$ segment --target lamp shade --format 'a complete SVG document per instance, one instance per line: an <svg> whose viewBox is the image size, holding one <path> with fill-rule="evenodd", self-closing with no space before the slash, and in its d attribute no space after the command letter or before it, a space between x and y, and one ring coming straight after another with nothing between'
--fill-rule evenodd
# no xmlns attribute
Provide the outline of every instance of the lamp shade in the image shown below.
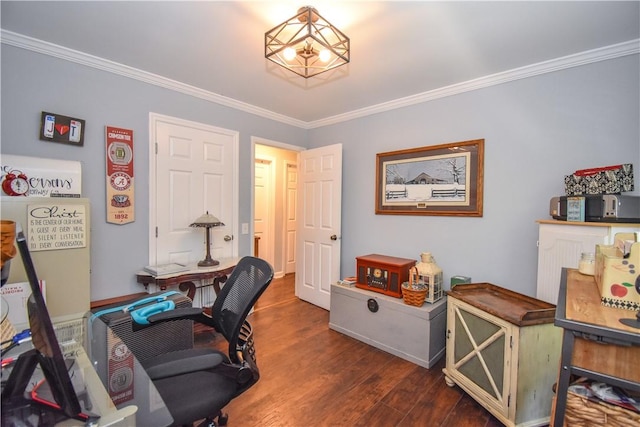
<svg viewBox="0 0 640 427"><path fill-rule="evenodd" d="M189 227L209 227L224 226L225 224L221 222L218 218L211 214L210 215L208 211L196 219Z"/></svg>

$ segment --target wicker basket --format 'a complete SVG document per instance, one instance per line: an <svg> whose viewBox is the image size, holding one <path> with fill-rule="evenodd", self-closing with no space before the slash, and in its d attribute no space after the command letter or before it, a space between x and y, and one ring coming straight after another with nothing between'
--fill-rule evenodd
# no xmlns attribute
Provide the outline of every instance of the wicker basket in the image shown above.
<svg viewBox="0 0 640 427"><path fill-rule="evenodd" d="M567 395L565 418L565 427L572 427L602 426L613 427L636 427L640 425L640 414L624 408L598 400L589 400L588 398L569 391Z"/></svg>
<svg viewBox="0 0 640 427"><path fill-rule="evenodd" d="M419 307L423 305L428 291L428 287L422 283L416 283L414 278L418 276L416 267L411 267L409 274L409 282L404 282L401 286L404 303L408 305L418 306Z"/></svg>

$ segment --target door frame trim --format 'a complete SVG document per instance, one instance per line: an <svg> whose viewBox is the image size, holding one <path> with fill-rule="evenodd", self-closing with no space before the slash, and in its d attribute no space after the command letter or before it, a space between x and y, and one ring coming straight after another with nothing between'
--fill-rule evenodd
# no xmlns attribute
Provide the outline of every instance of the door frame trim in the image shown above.
<svg viewBox="0 0 640 427"><path fill-rule="evenodd" d="M290 201L288 189L288 177L289 167L293 165L297 168L299 167L298 163L292 163L288 161L285 161L284 174L285 174L284 181L284 186L283 190L284 194L284 205L287 209ZM283 271L286 276L287 273L287 249L289 249L287 245L283 245L282 251L283 267ZM283 235L282 237L284 243L288 241L287 229L288 221L286 215L283 219ZM299 190L296 185L296 198L300 198L298 192ZM295 271L295 264L294 266L294 273ZM297 222L297 216L295 221ZM297 226L296 228L296 234L297 232Z"/></svg>
<svg viewBox="0 0 640 427"><path fill-rule="evenodd" d="M262 145L297 152L306 151L307 148L300 146L293 145L255 136L251 136L251 149L250 151L252 164L255 165L256 155L255 145ZM250 236L254 236L255 206L255 167L251 167L251 186L250 184L251 191L250 197L251 201L251 214L249 226L250 228L249 232ZM254 239L252 237L251 242L251 254L255 251Z"/></svg>
<svg viewBox="0 0 640 427"><path fill-rule="evenodd" d="M221 133L233 136L233 155L235 160L232 175L232 213L234 220L234 225L232 230L233 236L239 236L239 135L238 131L222 128L216 126L152 112L149 112L149 185L149 231L148 235L149 239L149 264L155 264L157 253L156 227L157 223L157 213L155 207L157 202L156 197L157 186L156 185L156 175L157 171L156 158L157 146L156 123L163 122L175 125L193 128ZM232 253L234 257L238 257L238 238L235 238L231 241L232 245Z"/></svg>

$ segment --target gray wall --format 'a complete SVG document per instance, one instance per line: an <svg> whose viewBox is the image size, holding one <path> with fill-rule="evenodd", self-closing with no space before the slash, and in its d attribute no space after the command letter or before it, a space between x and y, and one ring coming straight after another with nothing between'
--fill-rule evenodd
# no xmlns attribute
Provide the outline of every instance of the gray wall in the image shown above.
<svg viewBox="0 0 640 427"><path fill-rule="evenodd" d="M149 112L173 116L240 132L239 167L239 223L251 223L251 172L253 165L251 154L251 137L255 136L298 146L304 146L307 131L141 82L3 44L1 51L1 153L81 161L83 173L83 195L91 200L92 211L91 280L91 299L96 300L139 292L144 289L135 282L135 273L148 264L149 158ZM104 129L106 125L132 129L134 133L134 145L136 220L131 224L117 225L106 223L105 193L105 142ZM48 111L86 120L84 147L39 141L38 136L41 111ZM252 242L249 235L239 235L239 255L249 255Z"/></svg>
<svg viewBox="0 0 640 427"><path fill-rule="evenodd" d="M629 162L640 168L640 97L638 55L593 64L513 82L307 131L133 80L9 46L3 45L1 71L2 153L82 161L83 167L83 194L92 201L92 300L141 291L133 275L148 261L148 112L154 112L240 131L240 223L251 221L251 172L250 136L301 146L316 147L339 142L343 144L342 276L354 274L356 256L372 252L417 259L420 252L431 251L444 271L446 283L453 274L469 275L476 281L490 282L535 296L537 219L547 219L549 197L563 194L563 175L581 168ZM485 138L484 216L480 218L374 215L375 153L480 138ZM136 222L123 226L105 223L104 125L134 129L136 189ZM85 144L82 148L38 141L40 111L50 111L87 120ZM240 235L239 255L250 253L250 235Z"/></svg>
<svg viewBox="0 0 640 427"><path fill-rule="evenodd" d="M564 194L563 176L578 169L632 162L636 169L635 194L639 194L640 140L640 77L638 54L529 78L309 131L309 148L335 143L343 143L342 250L342 276L355 274L355 256L376 253L417 259L421 252L431 251L444 273L446 284L452 275L467 275L477 282L491 282L535 297L536 292L538 219L549 219L549 198ZM484 187L484 214L482 218L459 217L375 215L375 165L377 153L481 138L485 138Z"/></svg>

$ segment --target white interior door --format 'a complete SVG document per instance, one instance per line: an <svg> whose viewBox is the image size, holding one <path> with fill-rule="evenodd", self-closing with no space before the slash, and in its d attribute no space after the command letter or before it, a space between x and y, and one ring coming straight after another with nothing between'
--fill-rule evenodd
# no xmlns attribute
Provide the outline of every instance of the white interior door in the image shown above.
<svg viewBox="0 0 640 427"><path fill-rule="evenodd" d="M259 238L258 242L259 256L274 266L273 242L274 224L273 217L273 204L275 195L273 187L273 161L264 159L255 159L255 193L254 232L254 236Z"/></svg>
<svg viewBox="0 0 640 427"><path fill-rule="evenodd" d="M151 149L150 162L150 264L173 262L185 264L193 264L204 258L206 253L205 228L193 228L188 226L197 218L207 212L219 218L225 225L211 229L211 256L215 259L237 256L237 244L233 236L237 234L238 186L237 167L238 133L202 124L169 117L150 114Z"/></svg>
<svg viewBox="0 0 640 427"><path fill-rule="evenodd" d="M342 144L337 144L300 152L298 164L299 174L299 199L298 207L297 242L296 295L300 298L322 308L329 309L331 284L338 280L340 271L341 227L341 189L342 167Z"/></svg>
<svg viewBox="0 0 640 427"><path fill-rule="evenodd" d="M286 163L286 184L285 207L285 243L284 248L285 274L294 273L296 269L296 247L297 225L297 189L298 179L297 164Z"/></svg>

